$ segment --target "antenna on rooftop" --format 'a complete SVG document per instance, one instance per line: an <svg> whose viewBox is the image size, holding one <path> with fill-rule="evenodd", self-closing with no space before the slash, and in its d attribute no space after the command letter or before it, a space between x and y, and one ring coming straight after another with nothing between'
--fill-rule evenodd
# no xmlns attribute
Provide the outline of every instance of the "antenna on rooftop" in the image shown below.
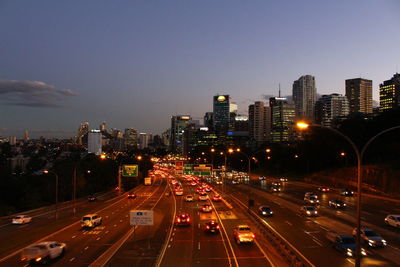
<svg viewBox="0 0 400 267"><path fill-rule="evenodd" d="M281 95L281 91L280 82L279 85L279 91L278 96L280 99Z"/></svg>

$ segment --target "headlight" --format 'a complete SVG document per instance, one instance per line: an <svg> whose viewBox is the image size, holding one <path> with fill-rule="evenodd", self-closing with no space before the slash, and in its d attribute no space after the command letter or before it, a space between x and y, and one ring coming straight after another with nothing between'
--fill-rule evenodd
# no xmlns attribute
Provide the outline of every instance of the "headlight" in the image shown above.
<svg viewBox="0 0 400 267"><path fill-rule="evenodd" d="M266 214L265 210L264 212L263 210L262 214Z"/></svg>
<svg viewBox="0 0 400 267"><path fill-rule="evenodd" d="M315 211L315 214L319 213L317 212L319 211Z"/></svg>
<svg viewBox="0 0 400 267"><path fill-rule="evenodd" d="M386 244L388 242L386 240L382 239L382 243Z"/></svg>
<svg viewBox="0 0 400 267"><path fill-rule="evenodd" d="M310 211L305 212L308 214L310 214Z"/></svg>
<svg viewBox="0 0 400 267"><path fill-rule="evenodd" d="M367 254L365 250L365 249L362 248L361 250L361 254L364 256L368 255Z"/></svg>

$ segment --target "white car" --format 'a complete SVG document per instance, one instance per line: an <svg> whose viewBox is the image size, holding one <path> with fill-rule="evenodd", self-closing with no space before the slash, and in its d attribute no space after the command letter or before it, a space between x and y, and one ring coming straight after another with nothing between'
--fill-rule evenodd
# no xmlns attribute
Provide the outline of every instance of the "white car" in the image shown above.
<svg viewBox="0 0 400 267"><path fill-rule="evenodd" d="M27 215L18 215L14 217L13 216L12 223L13 224L25 224L31 222L32 219L33 218Z"/></svg>
<svg viewBox="0 0 400 267"><path fill-rule="evenodd" d="M317 216L318 214L318 212L314 206L302 206L300 210L300 212L304 215L308 217Z"/></svg>
<svg viewBox="0 0 400 267"><path fill-rule="evenodd" d="M205 193L200 193L198 199L201 201L207 201L208 197L209 196Z"/></svg>
<svg viewBox="0 0 400 267"><path fill-rule="evenodd" d="M21 261L31 263L38 263L47 264L51 260L63 256L66 250L66 245L67 244L53 241L46 241L24 248L21 253Z"/></svg>
<svg viewBox="0 0 400 267"><path fill-rule="evenodd" d="M102 222L102 217L101 217L96 214L89 214L82 217L82 219L81 226L84 227L92 228L97 226L101 224Z"/></svg>
<svg viewBox="0 0 400 267"><path fill-rule="evenodd" d="M384 219L386 224L394 227L400 228L400 215L389 215Z"/></svg>
<svg viewBox="0 0 400 267"><path fill-rule="evenodd" d="M248 225L238 225L238 226L234 228L234 239L236 240L237 244L246 243L253 243L255 239L255 234L253 233Z"/></svg>

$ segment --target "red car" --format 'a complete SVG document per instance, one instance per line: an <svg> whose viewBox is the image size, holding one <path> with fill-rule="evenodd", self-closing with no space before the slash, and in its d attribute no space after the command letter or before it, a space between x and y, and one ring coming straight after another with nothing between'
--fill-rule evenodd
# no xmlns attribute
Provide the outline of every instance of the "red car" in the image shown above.
<svg viewBox="0 0 400 267"><path fill-rule="evenodd" d="M175 220L175 224L178 226L186 226L190 225L191 221L189 214L185 213L182 213L178 215Z"/></svg>
<svg viewBox="0 0 400 267"><path fill-rule="evenodd" d="M222 200L221 196L217 194L215 194L212 198L212 199L214 202L218 202Z"/></svg>
<svg viewBox="0 0 400 267"><path fill-rule="evenodd" d="M137 197L135 193L130 193L127 195L128 199L135 199Z"/></svg>

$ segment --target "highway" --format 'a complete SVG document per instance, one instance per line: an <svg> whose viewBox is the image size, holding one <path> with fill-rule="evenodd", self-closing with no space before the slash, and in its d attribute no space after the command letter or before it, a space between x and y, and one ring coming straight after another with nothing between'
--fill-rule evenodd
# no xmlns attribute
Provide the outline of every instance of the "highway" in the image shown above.
<svg viewBox="0 0 400 267"><path fill-rule="evenodd" d="M328 193L317 192L316 186L304 183L291 181L283 183L283 191L279 193L271 193L263 189L262 184L256 179L252 181L252 185L212 185L206 201L199 201L196 189L200 183L193 186L183 178L177 179L183 188L183 196L173 195L172 175L165 172L158 172L151 186L140 185L133 190L138 196L134 199L127 199L127 193L118 196L118 192L108 192L98 195L98 202L89 202L84 199L77 201L77 215L73 216L71 203L60 204L58 220L54 218L54 206L30 212L34 217L31 223L19 226L10 224L3 218L0 225L0 266L23 266L19 259L21 249L31 244L44 240L52 240L67 243L67 250L64 256L50 262L54 266L163 266L292 266L294 254L308 266L354 266L354 258L347 257L334 249L326 237L327 231L333 231L343 234L350 234L355 224L355 198L341 196L334 190ZM362 258L362 266L396 266L400 257L400 242L398 238L399 230L385 225L382 219L389 213L398 213L400 204L393 201L363 197L363 219L366 225L378 231L390 244L384 248L368 248L368 256ZM303 203L304 193L311 191L317 193L320 200L319 217L305 217L298 212ZM154 226L131 226L129 222L129 211L137 209L154 210ZM249 225L256 236L254 244L236 244L232 231L239 224ZM80 217L89 213L98 213L103 219L102 224L92 229L81 229L80 224ZM190 226L178 226L174 224L175 217L182 212L189 213L191 220ZM348 206L343 211L328 207L328 200L334 198L342 199ZM267 205L275 212L272 217L262 218L257 215L257 208L261 205ZM217 221L221 227L219 233L211 234L205 231L205 223L211 220ZM268 231L276 231L289 245L285 246L273 239ZM212 211L208 213L201 212L201 206L207 203L212 206ZM247 208L248 198L254 199L255 204L249 212ZM222 196L222 201L215 202L210 199L217 193ZM194 195L194 201L188 203L184 197L189 194Z"/></svg>

